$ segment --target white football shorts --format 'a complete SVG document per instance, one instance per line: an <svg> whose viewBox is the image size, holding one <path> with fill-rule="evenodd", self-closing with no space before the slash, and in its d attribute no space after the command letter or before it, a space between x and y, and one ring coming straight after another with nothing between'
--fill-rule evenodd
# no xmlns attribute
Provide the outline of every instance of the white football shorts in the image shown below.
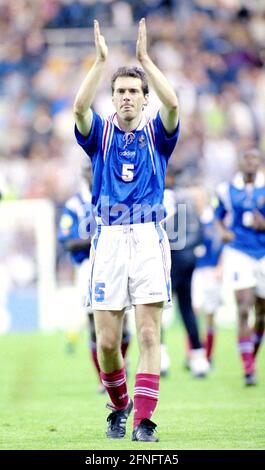
<svg viewBox="0 0 265 470"><path fill-rule="evenodd" d="M241 251L233 249L225 246L223 255L224 265L224 274L226 282L230 282L233 289L238 290L250 288L254 288L257 296L261 298L265 298L265 256L260 259L253 258Z"/></svg>
<svg viewBox="0 0 265 470"><path fill-rule="evenodd" d="M91 308L90 301L88 293L89 292L90 278L90 259L91 258L83 260L78 266L77 271L77 285L79 296L83 310L85 309L85 313L93 313Z"/></svg>
<svg viewBox="0 0 265 470"><path fill-rule="evenodd" d="M201 310L206 315L215 313L221 304L221 300L222 280L216 277L215 273L216 269L215 267L207 266L208 267L197 268L194 270L192 278L192 303L195 310Z"/></svg>
<svg viewBox="0 0 265 470"><path fill-rule="evenodd" d="M170 248L166 232L160 226L151 222L143 224L103 226L98 226L97 234L93 237L90 258L91 264L90 287L90 299L93 310L121 310L132 305L162 302L170 302L171 298L170 268L171 264Z"/></svg>

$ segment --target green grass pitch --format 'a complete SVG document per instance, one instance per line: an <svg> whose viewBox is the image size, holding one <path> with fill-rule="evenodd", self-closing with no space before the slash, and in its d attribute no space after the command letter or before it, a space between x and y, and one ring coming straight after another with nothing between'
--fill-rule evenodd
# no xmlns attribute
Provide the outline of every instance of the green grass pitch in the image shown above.
<svg viewBox="0 0 265 470"><path fill-rule="evenodd" d="M131 442L132 417L128 419L126 439L116 441L105 438L106 417L109 412L104 408L108 397L96 395L97 380L86 347L86 333L81 334L75 354L66 354L63 333L49 334L26 334L2 336L0 343L1 366L0 409L1 420L0 427L0 449L40 449L81 449L85 450L154 449L174 450L189 449L205 450L210 449L265 449L264 429L265 415L265 347L261 350L258 360L258 386L247 388L243 386L241 367L235 343L235 331L221 328L218 333L215 358L215 368L207 379L194 379L183 369L184 351L184 341L183 334L177 325L167 330L166 334L172 365L169 377L161 379L160 401L153 418L159 425L160 442L151 444ZM133 392L133 380L137 358L137 348L135 338L129 352L130 362L129 388L131 396Z"/></svg>

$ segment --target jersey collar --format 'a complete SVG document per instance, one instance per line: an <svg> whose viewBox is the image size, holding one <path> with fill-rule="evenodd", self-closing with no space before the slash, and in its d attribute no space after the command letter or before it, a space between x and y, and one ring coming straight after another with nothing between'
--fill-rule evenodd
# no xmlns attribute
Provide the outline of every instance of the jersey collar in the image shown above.
<svg viewBox="0 0 265 470"><path fill-rule="evenodd" d="M140 131L145 127L149 120L149 119L143 112L141 120L137 128L130 132ZM123 132L126 132L120 128L117 117L117 113L115 113L109 117L109 119L117 128Z"/></svg>
<svg viewBox="0 0 265 470"><path fill-rule="evenodd" d="M244 189L246 185L244 181L243 174L242 172L237 172L233 180L233 186L237 188L238 189ZM265 186L265 178L264 174L260 171L259 170L256 174L256 177L254 183L254 187L259 188Z"/></svg>

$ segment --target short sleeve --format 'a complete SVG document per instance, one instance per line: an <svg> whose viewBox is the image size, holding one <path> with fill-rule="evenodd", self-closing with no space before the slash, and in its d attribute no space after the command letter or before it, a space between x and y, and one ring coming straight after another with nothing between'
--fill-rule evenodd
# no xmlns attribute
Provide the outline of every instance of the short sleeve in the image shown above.
<svg viewBox="0 0 265 470"><path fill-rule="evenodd" d="M57 236L59 242L63 243L74 238L78 237L78 222L77 215L75 214L71 211L66 208L65 207L62 214L59 222L59 226Z"/></svg>
<svg viewBox="0 0 265 470"><path fill-rule="evenodd" d="M231 205L230 196L229 185L227 182L223 183L222 183L217 186L215 195L212 201L212 203L214 210L215 217L219 220L223 220L229 209Z"/></svg>
<svg viewBox="0 0 265 470"><path fill-rule="evenodd" d="M169 135L166 131L163 125L159 112L158 112L155 118L152 120L154 131L155 144L158 149L160 154L162 155L168 160L173 152L179 137L180 129L180 125L179 120L175 132Z"/></svg>
<svg viewBox="0 0 265 470"><path fill-rule="evenodd" d="M102 146L102 137L103 133L104 121L97 113L93 112L93 116L92 125L90 132L88 136L83 136L80 132L75 123L75 135L77 142L84 150L91 159L99 152Z"/></svg>

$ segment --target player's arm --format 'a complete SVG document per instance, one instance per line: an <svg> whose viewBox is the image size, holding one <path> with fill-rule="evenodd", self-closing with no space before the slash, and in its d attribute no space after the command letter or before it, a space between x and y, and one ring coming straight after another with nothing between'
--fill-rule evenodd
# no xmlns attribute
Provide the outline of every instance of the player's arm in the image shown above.
<svg viewBox="0 0 265 470"><path fill-rule="evenodd" d="M227 213L227 210L222 198L218 193L220 193L220 190L218 186L217 191L217 193L213 199L212 201L212 205L214 210L215 220L215 225L220 235L221 240L225 243L227 243L231 241L235 238L235 236L234 232L228 229L225 224L224 220Z"/></svg>
<svg viewBox="0 0 265 470"><path fill-rule="evenodd" d="M146 74L148 79L155 91L162 104L159 112L164 128L168 134L172 134L176 129L178 122L179 105L177 96L173 88L164 75L152 61L147 52L147 40L145 19L143 17L139 23L139 27L136 48L136 55Z"/></svg>
<svg viewBox="0 0 265 470"><path fill-rule="evenodd" d="M108 53L108 49L106 45L104 37L101 34L99 24L96 19L94 22L94 32L96 52L96 59L80 87L76 96L74 104L74 115L76 124L79 131L83 136L88 136L92 125L93 116L91 107L97 88L103 72Z"/></svg>
<svg viewBox="0 0 265 470"><path fill-rule="evenodd" d="M219 219L216 219L215 223L220 235L221 240L225 243L227 243L233 240L234 240L235 236L234 232L233 232L226 227L223 220Z"/></svg>

